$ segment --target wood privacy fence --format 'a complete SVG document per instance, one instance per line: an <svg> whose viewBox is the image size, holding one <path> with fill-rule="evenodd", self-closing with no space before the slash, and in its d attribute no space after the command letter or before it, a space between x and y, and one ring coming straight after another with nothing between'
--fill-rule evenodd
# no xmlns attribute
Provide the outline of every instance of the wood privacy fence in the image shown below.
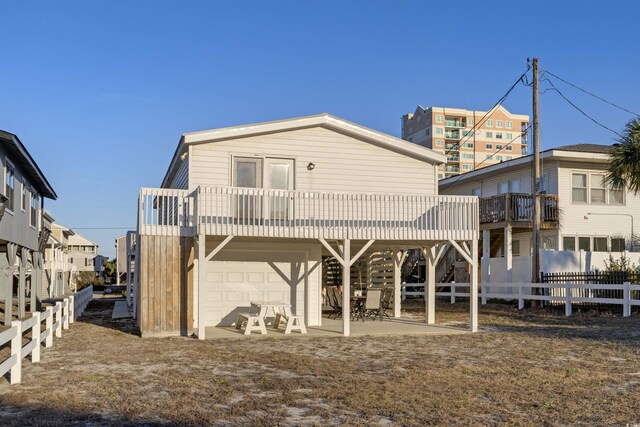
<svg viewBox="0 0 640 427"><path fill-rule="evenodd" d="M12 321L10 328L0 333L0 348L8 345L10 349L10 356L0 363L0 376L4 376L8 371L10 384L15 384L21 382L22 372L22 360L31 354L31 363L36 363L40 361L42 344L47 348L53 346L53 337L60 338L63 330L69 329L69 325L75 321L82 313L93 296L93 287L89 286L73 295L58 301L41 312L34 312L29 319ZM25 339L28 343L24 344Z"/></svg>
<svg viewBox="0 0 640 427"><path fill-rule="evenodd" d="M517 300L519 309L524 308L525 301L530 300L545 301L565 305L565 316L571 316L575 304L604 304L622 306L623 317L630 317L632 306L640 306L640 285L633 285L629 282L614 284L583 284L566 282L562 284L526 283L497 283L483 284L479 294L482 304L486 304L487 299ZM456 298L470 298L470 283L437 283L436 288L441 290L435 294L440 297L449 297L452 304L456 302ZM417 288L418 284L403 285L402 298L411 297L424 297L424 290L408 292L406 288ZM533 294L533 288L543 289L542 295ZM604 292L617 292L617 294L609 295Z"/></svg>

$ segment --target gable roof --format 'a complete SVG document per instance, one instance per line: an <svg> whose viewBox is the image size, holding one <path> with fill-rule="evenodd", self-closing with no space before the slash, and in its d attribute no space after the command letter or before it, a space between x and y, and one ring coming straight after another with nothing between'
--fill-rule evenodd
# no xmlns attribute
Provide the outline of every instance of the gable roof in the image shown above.
<svg viewBox="0 0 640 427"><path fill-rule="evenodd" d="M53 200L57 200L57 195L40 169L22 143L16 135L6 131L0 130L0 142L7 151L10 156L12 161L16 163L25 176L29 179L29 183L33 185L40 194L42 196Z"/></svg>
<svg viewBox="0 0 640 427"><path fill-rule="evenodd" d="M611 146L594 144L575 144L556 147L541 152L540 158L543 160L569 160L579 162L608 162ZM499 174L527 164L532 164L533 154L505 161L468 172L440 180L438 183L442 190L458 183L465 183L480 177L485 177Z"/></svg>
<svg viewBox="0 0 640 427"><path fill-rule="evenodd" d="M218 141L243 138L259 135L316 127L321 127L333 130L395 152L432 164L446 163L446 156L424 147L357 124L326 113L301 117L275 121L257 123L195 132L183 134L162 183L163 188L165 186L179 165L181 155L187 145L206 143L213 143Z"/></svg>
<svg viewBox="0 0 640 427"><path fill-rule="evenodd" d="M97 248L98 244L94 242L93 242L81 235L75 232L73 233L75 234L70 235L68 239L68 243L69 245L80 246L96 246Z"/></svg>

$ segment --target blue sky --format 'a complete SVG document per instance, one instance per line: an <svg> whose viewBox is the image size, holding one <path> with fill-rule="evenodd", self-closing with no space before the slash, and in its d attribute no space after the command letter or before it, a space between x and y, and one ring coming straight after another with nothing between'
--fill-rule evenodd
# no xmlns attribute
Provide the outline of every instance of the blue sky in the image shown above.
<svg viewBox="0 0 640 427"><path fill-rule="evenodd" d="M499 1L396 2L370 1L215 2L211 1L0 1L0 128L18 134L60 195L59 201L46 203L56 220L97 241L105 255L114 256L113 239L125 230L82 229L86 227L135 227L137 191L143 186L159 186L181 133L246 123L328 112L393 135L400 135L400 117L420 104L480 109L490 108L525 69L527 57L539 56L541 67L634 111L640 111L639 76L640 1L549 1L533 2ZM611 143L613 135L584 118L550 90L541 96L542 148L572 143ZM559 86L564 93L599 121L619 131L631 116L565 86ZM531 114L531 88L520 85L503 105L514 112Z"/></svg>

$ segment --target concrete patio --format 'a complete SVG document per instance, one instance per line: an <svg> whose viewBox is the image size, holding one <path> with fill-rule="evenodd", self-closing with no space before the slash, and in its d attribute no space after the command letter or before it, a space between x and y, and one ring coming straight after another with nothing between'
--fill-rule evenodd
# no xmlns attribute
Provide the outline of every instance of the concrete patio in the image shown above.
<svg viewBox="0 0 640 427"><path fill-rule="evenodd" d="M387 336L410 335L437 335L466 334L471 333L466 324L454 325L428 325L422 320L414 320L402 318L392 318L381 321L377 320L351 321L351 336ZM242 337L251 338L263 337L280 338L305 336L318 337L335 337L342 336L342 319L328 319L325 314L322 319L322 325L307 327L308 334L304 335L294 331L289 335L284 335L284 325L275 331L270 325L272 319L267 319L267 334L253 333L249 335L244 335L244 329L238 331L234 326L224 327L206 327L206 339L238 338Z"/></svg>

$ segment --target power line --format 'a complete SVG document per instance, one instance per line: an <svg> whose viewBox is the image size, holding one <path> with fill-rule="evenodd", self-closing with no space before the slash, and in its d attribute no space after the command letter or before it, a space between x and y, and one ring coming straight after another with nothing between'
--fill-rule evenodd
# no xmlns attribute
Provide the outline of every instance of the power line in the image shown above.
<svg viewBox="0 0 640 427"><path fill-rule="evenodd" d="M604 125L596 120L581 109L570 100L554 85L552 81L548 79L543 79L546 81L553 87L547 90L553 90L556 92L568 103L583 115L596 124L601 127L613 133L621 138L625 138L621 134Z"/></svg>
<svg viewBox="0 0 640 427"><path fill-rule="evenodd" d="M445 155L447 155L457 147L459 148L462 143L466 141L476 132L476 128L478 128L494 113L496 108L504 102L504 101L521 81L524 83L523 79L525 78L528 71L529 71L529 66L526 71L518 78L501 98L494 104L492 108L488 110L485 114L478 122L474 123L474 125L468 133L461 139L454 144L450 149L445 151ZM446 116L445 119L446 122Z"/></svg>
<svg viewBox="0 0 640 427"><path fill-rule="evenodd" d="M565 83L601 101L621 110L636 116L640 116L640 114L627 109L616 104L603 98L576 85L566 80L547 70L543 70L542 73L543 75L548 74Z"/></svg>
<svg viewBox="0 0 640 427"><path fill-rule="evenodd" d="M135 227L70 227L71 230L120 230L125 229L130 230L135 229Z"/></svg>
<svg viewBox="0 0 640 427"><path fill-rule="evenodd" d="M526 133L533 124L529 124L519 135L515 137L506 144L504 145L494 153L490 157L486 158L476 165L474 166L474 170L477 170L477 168L489 159L504 150L518 139L522 137L522 134ZM449 187L455 183L464 176L467 174L463 173L457 176L456 179L439 190L440 191L444 190Z"/></svg>

